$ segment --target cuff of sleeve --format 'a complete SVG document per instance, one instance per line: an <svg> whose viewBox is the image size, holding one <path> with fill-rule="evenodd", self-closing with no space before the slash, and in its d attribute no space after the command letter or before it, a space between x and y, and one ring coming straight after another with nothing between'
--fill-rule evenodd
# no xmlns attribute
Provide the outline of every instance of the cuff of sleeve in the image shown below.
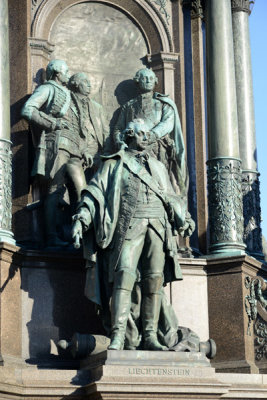
<svg viewBox="0 0 267 400"><path fill-rule="evenodd" d="M78 221L80 221L82 225L83 231L83 232L88 230L89 227L88 218L85 217L88 217L88 213L90 215L89 209L88 211L87 209L85 213L83 213L75 214L72 218L73 222Z"/></svg>
<svg viewBox="0 0 267 400"><path fill-rule="evenodd" d="M159 135L155 130L151 130L151 134L152 134L154 139L157 140L161 137Z"/></svg>

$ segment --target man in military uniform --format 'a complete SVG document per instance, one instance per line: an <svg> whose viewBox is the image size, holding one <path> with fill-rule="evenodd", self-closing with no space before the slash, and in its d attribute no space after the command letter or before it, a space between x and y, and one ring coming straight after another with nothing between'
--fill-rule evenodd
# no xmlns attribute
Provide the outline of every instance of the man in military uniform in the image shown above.
<svg viewBox="0 0 267 400"><path fill-rule="evenodd" d="M95 250L87 237L88 233L92 227L98 250L103 249L107 258L102 270L91 274L96 280L108 268L101 280L112 282L113 286L111 309L111 342L109 349L120 350L124 348L127 323L130 317L131 303L131 296L136 281L141 281L142 293L141 319L142 323L141 331L143 348L147 350L163 350L168 349L158 341L158 328L159 316L162 305L162 293L163 283L182 279L181 271L178 262L176 241L173 234L178 230L189 236L192 232L194 223L188 216L180 196L175 193L170 182L167 170L163 164L151 156L151 151L146 133L147 129L143 120L138 119L128 124L126 129L121 137L126 145L126 150L122 149L117 153L104 159L102 166L84 191L78 211L74 217L73 236L76 243L83 234L85 255L88 259ZM90 279L87 296L100 305L103 289L94 290L94 282ZM128 349L135 347L131 345Z"/></svg>
<svg viewBox="0 0 267 400"><path fill-rule="evenodd" d="M69 244L59 238L57 232L57 213L58 205L65 192L66 177L72 182L78 201L82 190L86 185L84 166L92 167L94 154L91 156L88 146L88 138L94 130L100 131L101 127L98 116L100 112L95 105L92 113L81 114L77 98L84 99L87 103L90 90L90 82L84 74L75 74L70 81L73 95L66 86L69 80L67 64L61 60L51 60L46 69L47 81L36 89L22 109L22 116L36 127L41 128L32 175L43 175L49 180L48 191L45 202L45 219L47 246L64 246ZM86 120L97 109L95 125L90 132L85 129Z"/></svg>
<svg viewBox="0 0 267 400"><path fill-rule="evenodd" d="M133 79L138 87L139 95L122 106L118 119L115 125L113 135L114 141L118 149L125 145L122 140L123 132L129 122L136 118L143 118L149 131L148 136L149 143L153 143L153 151L155 155L167 168L174 190L182 195L186 200L188 185L187 169L185 163L185 150L180 121L176 105L168 96L153 91L158 81L154 72L146 67L138 71Z"/></svg>

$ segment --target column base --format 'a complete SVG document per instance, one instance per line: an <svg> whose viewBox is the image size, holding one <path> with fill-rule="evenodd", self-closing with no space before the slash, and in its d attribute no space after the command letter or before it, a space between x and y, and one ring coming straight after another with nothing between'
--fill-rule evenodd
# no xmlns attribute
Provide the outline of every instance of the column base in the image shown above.
<svg viewBox="0 0 267 400"><path fill-rule="evenodd" d="M11 231L0 229L0 243L7 243L16 246L16 241L15 241L13 233Z"/></svg>
<svg viewBox="0 0 267 400"><path fill-rule="evenodd" d="M221 257L234 256L245 255L245 247L246 247L243 243L241 244L235 242L229 243L222 243L211 245L209 249L209 254L204 258L215 257Z"/></svg>

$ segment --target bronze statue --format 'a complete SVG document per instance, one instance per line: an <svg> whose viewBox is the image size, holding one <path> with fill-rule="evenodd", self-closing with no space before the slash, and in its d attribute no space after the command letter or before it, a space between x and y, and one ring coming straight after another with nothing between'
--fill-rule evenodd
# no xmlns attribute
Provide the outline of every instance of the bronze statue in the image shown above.
<svg viewBox="0 0 267 400"><path fill-rule="evenodd" d="M150 138L150 128L143 119L137 119L128 123L126 129L120 133L120 138L125 147L113 155L104 157L102 165L83 193L80 205L74 218L73 237L77 246L80 239L83 235L85 256L88 260L87 298L102 306L104 316L108 315L109 297L112 292L111 311L111 343L109 348L114 350L142 348L148 350L164 350L177 345L177 335L178 323L171 307L166 305L166 300L164 296L163 285L172 281L182 279L177 253L177 243L175 236L178 232L183 235L191 235L195 225L186 211L184 200L174 192L165 166L153 156ZM92 262L97 251L96 263ZM109 319L104 318L104 324Z"/></svg>
<svg viewBox="0 0 267 400"><path fill-rule="evenodd" d="M22 109L22 116L30 122L37 131L37 143L36 156L32 174L45 176L48 180L48 191L45 202L45 214L46 242L49 247L65 246L69 244L58 237L57 228L57 215L58 205L66 189L66 180L69 180L74 189L76 199L80 201L80 194L86 183L84 168L92 166L97 153L102 149L107 131L104 120L102 107L88 97L90 93L90 83L88 77L83 73L78 73L72 76L69 82L68 67L63 60L51 60L46 69L47 81L36 89ZM66 87L68 83L71 91Z"/></svg>
<svg viewBox="0 0 267 400"><path fill-rule="evenodd" d="M86 74L82 72L73 75L69 81L69 87L71 91L71 96L75 109L79 116L79 124L81 141L80 146L80 153L86 165L90 167L94 166L94 170L96 170L99 162L99 154L103 152L105 141L109 133L105 113L101 105L89 97L91 90L91 84Z"/></svg>
<svg viewBox="0 0 267 400"><path fill-rule="evenodd" d="M185 150L183 136L179 117L176 105L168 96L153 91L158 80L155 74L151 69L144 68L137 71L134 79L139 91L139 95L122 106L119 116L114 128L113 139L118 148L125 146L122 138L124 130L129 122L137 118L142 118L145 122L148 129L148 137L149 143L153 144L153 152L157 159L164 164L168 171L175 192L180 194L184 197L184 201L187 202L188 179L185 158Z"/></svg>

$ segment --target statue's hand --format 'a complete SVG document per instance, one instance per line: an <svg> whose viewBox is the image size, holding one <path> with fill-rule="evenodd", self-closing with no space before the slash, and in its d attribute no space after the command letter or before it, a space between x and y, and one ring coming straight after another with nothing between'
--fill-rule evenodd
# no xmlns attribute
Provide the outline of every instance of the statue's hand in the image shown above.
<svg viewBox="0 0 267 400"><path fill-rule="evenodd" d="M70 127L67 121L62 119L63 118L58 118L57 117L56 122L55 130L70 129Z"/></svg>
<svg viewBox="0 0 267 400"><path fill-rule="evenodd" d="M188 212L185 219L185 222L183 226L178 230L179 234L183 237L191 236L195 229L195 223L191 217L191 216Z"/></svg>
<svg viewBox="0 0 267 400"><path fill-rule="evenodd" d="M73 224L72 229L72 237L74 240L74 246L76 249L80 248L80 242L82 238L82 232L83 230L81 221L78 219L76 219Z"/></svg>
<svg viewBox="0 0 267 400"><path fill-rule="evenodd" d="M156 143L157 139L158 139L155 133L151 132L147 132L146 134L148 142L148 144L152 144Z"/></svg>
<svg viewBox="0 0 267 400"><path fill-rule="evenodd" d="M119 145L120 145L120 150L124 150L128 148L128 146L125 142L121 141Z"/></svg>
<svg viewBox="0 0 267 400"><path fill-rule="evenodd" d="M91 168L93 165L93 158L90 154L86 153L83 154L84 165L87 167Z"/></svg>

